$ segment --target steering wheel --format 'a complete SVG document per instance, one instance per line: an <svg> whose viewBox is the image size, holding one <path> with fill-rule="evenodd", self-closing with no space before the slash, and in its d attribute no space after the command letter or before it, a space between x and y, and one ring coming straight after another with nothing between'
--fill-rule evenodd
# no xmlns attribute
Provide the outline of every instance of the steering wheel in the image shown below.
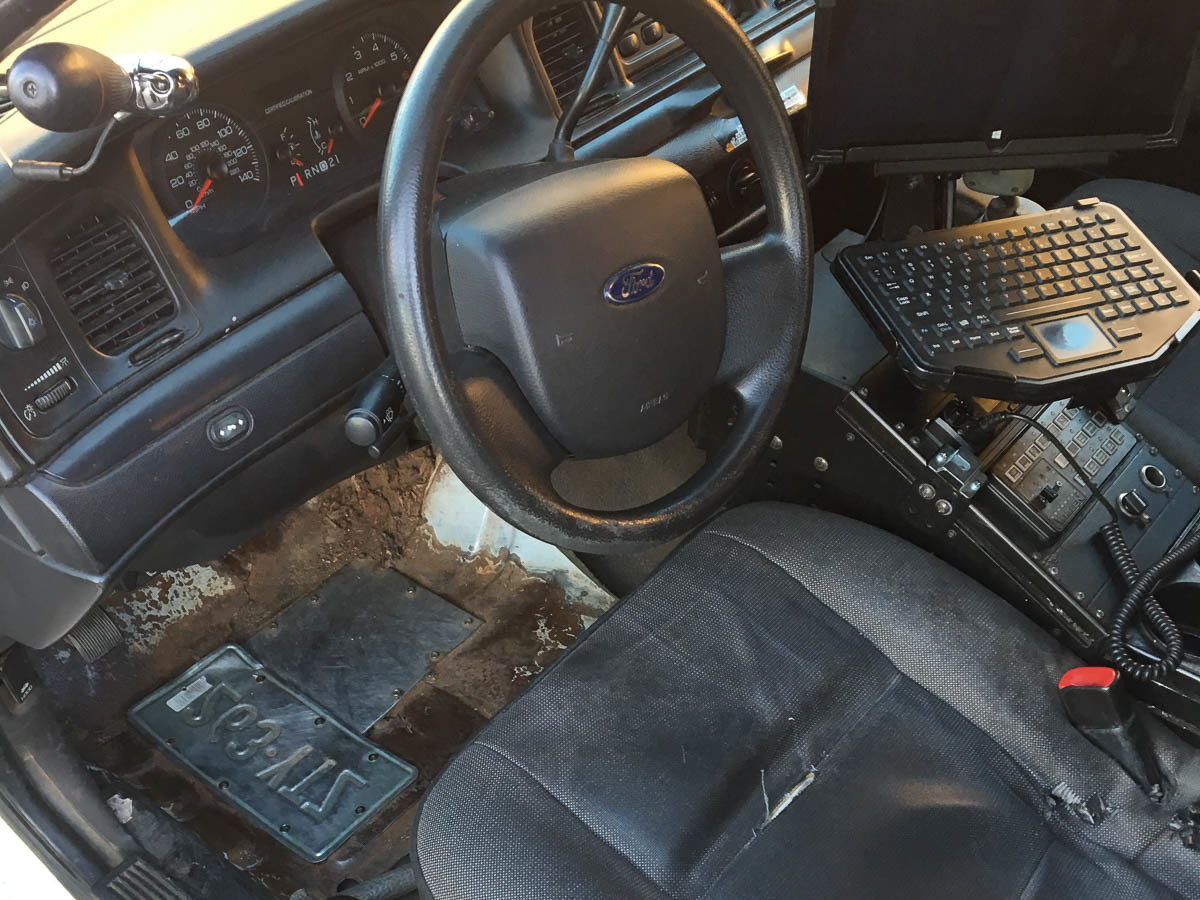
<svg viewBox="0 0 1200 900"><path fill-rule="evenodd" d="M438 185L439 164L452 116L487 55L507 35L562 0L463 0L446 19L422 55L405 90L389 140L381 189L380 234L389 344L418 416L445 460L475 496L512 525L557 546L596 554L629 550L678 538L713 514L764 448L798 365L807 331L812 295L811 228L803 173L791 125L775 84L743 32L716 0L638 0L638 7L681 37L703 60L739 113L761 175L767 212L766 233L749 242L720 249L702 192L693 177L676 164L654 158L538 162L464 176ZM566 457L612 457L646 447L674 432L712 391L723 392L734 412L724 441L686 483L655 502L617 513L585 509L565 501L552 486L551 473Z"/></svg>

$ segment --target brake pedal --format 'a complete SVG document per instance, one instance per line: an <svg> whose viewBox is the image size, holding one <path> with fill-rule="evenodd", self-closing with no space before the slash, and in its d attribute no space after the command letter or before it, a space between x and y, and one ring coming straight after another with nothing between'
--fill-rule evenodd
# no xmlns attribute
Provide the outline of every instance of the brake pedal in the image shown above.
<svg viewBox="0 0 1200 900"><path fill-rule="evenodd" d="M86 664L93 664L123 643L123 635L112 618L103 607L95 605L63 639L64 643L76 651Z"/></svg>

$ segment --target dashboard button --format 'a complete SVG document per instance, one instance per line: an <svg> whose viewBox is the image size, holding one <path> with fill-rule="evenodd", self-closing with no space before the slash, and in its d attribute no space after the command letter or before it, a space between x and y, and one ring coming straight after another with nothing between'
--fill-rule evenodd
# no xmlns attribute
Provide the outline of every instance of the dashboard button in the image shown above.
<svg viewBox="0 0 1200 900"><path fill-rule="evenodd" d="M644 43L648 46L656 43L662 39L664 35L664 30L662 25L657 20L643 25L641 29L641 37Z"/></svg>
<svg viewBox="0 0 1200 900"><path fill-rule="evenodd" d="M632 31L625 34L619 42L618 47L621 56L628 58L634 56L641 48L641 41L637 33Z"/></svg>
<svg viewBox="0 0 1200 900"><path fill-rule="evenodd" d="M222 413L210 421L207 428L207 432L210 442L219 449L228 446L248 434L252 426L252 420L250 415L245 409L235 408Z"/></svg>

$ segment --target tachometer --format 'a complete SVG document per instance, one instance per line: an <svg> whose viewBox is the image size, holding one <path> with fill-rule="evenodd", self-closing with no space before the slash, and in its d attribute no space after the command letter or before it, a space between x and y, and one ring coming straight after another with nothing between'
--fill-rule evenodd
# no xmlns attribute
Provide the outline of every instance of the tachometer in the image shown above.
<svg viewBox="0 0 1200 900"><path fill-rule="evenodd" d="M384 114L389 104L401 95L411 75L415 62L411 53L396 39L382 32L370 31L355 38L335 75L345 116L354 130L365 133L386 132L391 116Z"/></svg>
<svg viewBox="0 0 1200 900"><path fill-rule="evenodd" d="M165 123L155 148L165 209L172 227L179 229L199 228L210 231L231 231L246 225L262 205L267 193L267 179L263 154L257 140L244 124L226 112L212 107L197 107Z"/></svg>

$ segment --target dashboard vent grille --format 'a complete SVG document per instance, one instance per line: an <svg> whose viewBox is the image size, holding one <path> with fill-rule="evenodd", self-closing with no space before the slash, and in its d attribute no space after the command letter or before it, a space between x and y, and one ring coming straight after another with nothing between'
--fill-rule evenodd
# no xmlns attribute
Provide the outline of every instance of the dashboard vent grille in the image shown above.
<svg viewBox="0 0 1200 900"><path fill-rule="evenodd" d="M173 318L178 311L175 299L165 284L144 243L128 222L113 216L99 214L90 217L63 235L51 254L50 265L62 294L75 318L91 345L99 352L110 356L120 354L156 326Z"/></svg>
<svg viewBox="0 0 1200 900"><path fill-rule="evenodd" d="M597 40L595 28L583 4L572 3L556 7L535 17L532 22L534 42L559 104L565 108L579 88L585 70Z"/></svg>

